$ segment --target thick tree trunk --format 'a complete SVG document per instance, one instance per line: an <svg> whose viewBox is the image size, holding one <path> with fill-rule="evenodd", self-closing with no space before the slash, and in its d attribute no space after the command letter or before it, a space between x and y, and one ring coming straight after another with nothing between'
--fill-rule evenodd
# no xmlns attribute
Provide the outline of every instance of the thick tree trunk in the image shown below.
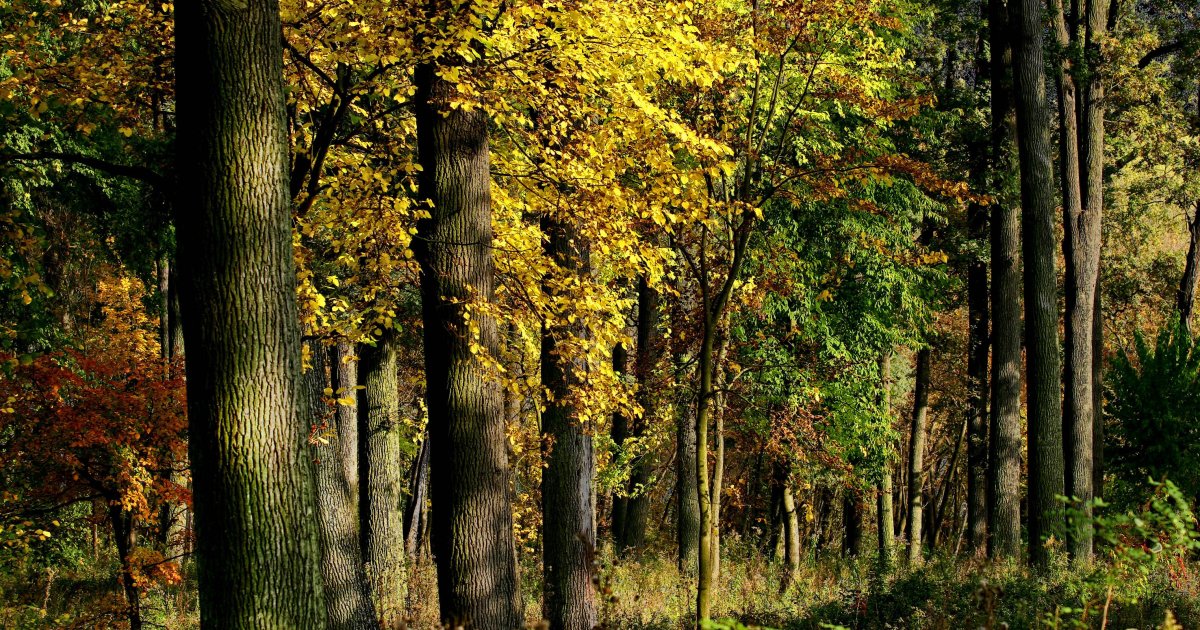
<svg viewBox="0 0 1200 630"><path fill-rule="evenodd" d="M988 280L987 264L981 257L972 260L968 269L968 345L967 374L970 399L968 413L967 474L967 518L968 542L973 554L983 554L986 550L987 522L988 422L989 381L988 377L989 331ZM988 237L987 207L972 203L969 210L969 229L972 240L982 245Z"/></svg>
<svg viewBox="0 0 1200 630"><path fill-rule="evenodd" d="M321 534L322 552L322 574L326 595L328 623L330 629L365 630L379 628L371 598L359 543L358 518L342 464L337 419L338 411L329 405L323 390L332 385L327 374L326 351L315 343L310 343L311 369L305 374L306 390L312 415L309 424L320 438L314 448L318 505L317 518Z"/></svg>
<svg viewBox="0 0 1200 630"><path fill-rule="evenodd" d="M989 0L989 32L992 54L990 65L992 75L990 126L992 190L996 191L996 200L991 210L991 306L992 334L990 439L988 443L989 473L988 519L989 553L992 557L1016 557L1020 555L1021 533L1020 517L1021 429L1021 333L1019 239L1019 218L1011 191L1013 181L1012 146L1015 130L1011 77L1011 48L1009 40L1009 23L1004 0Z"/></svg>
<svg viewBox="0 0 1200 630"><path fill-rule="evenodd" d="M1185 330L1192 334L1192 323L1198 275L1200 277L1200 202L1197 202L1192 215L1187 222L1190 235L1188 252L1185 261L1185 267L1177 295L1176 306Z"/></svg>
<svg viewBox="0 0 1200 630"><path fill-rule="evenodd" d="M550 396L542 416L543 455L546 462L542 477L544 616L553 630L591 630L597 623L596 595L591 581L595 548L593 517L594 511L592 486L594 459L592 439L587 428L582 425L573 401L573 389L581 383L585 366L560 354L560 340L587 335L582 326L566 324L564 315L554 314L561 322L543 324L541 347L542 384ZM566 225L550 217L544 217L541 224L546 238L545 251L562 273L582 275L590 273L589 254L579 234ZM614 352L614 365L619 357L624 364L625 349L619 345Z"/></svg>
<svg viewBox="0 0 1200 630"><path fill-rule="evenodd" d="M488 123L484 109L449 108L449 101L456 92L454 85L438 77L436 66L425 64L416 68L416 115L420 172L419 191L431 204L431 217L420 221L414 249L420 265L430 442L433 552L438 566L439 596L442 620L501 630L520 627L523 617L513 538L507 445L502 394L499 379L477 354L499 356L497 324L492 316L469 308L470 301L494 302Z"/></svg>
<svg viewBox="0 0 1200 630"><path fill-rule="evenodd" d="M277 0L249 0L240 3L200 0L181 4L175 10L178 198L176 224L180 234L179 255L186 342L190 457L193 472L200 610L205 626L217 628L283 627L325 628L326 616L312 459L305 422L309 415L302 389L300 332L297 313L287 170L287 140L280 17Z"/></svg>
<svg viewBox="0 0 1200 630"><path fill-rule="evenodd" d="M910 441L908 475L908 516L907 520L908 542L908 559L911 565L922 561L922 527L923 521L924 459L927 428L928 404L931 370L931 349L923 348L917 352L915 381L914 404L910 429Z"/></svg>
<svg viewBox="0 0 1200 630"><path fill-rule="evenodd" d="M359 501L361 530L362 558L368 568L370 589L381 626L386 630L398 629L404 624L405 574L403 515L402 508L404 481L400 468L400 412L398 372L399 342L395 329L387 329L376 341L375 346L363 345L360 350L360 371L364 389L359 391L357 408L358 418L360 494Z"/></svg>
<svg viewBox="0 0 1200 630"><path fill-rule="evenodd" d="M1031 560L1043 565L1047 557L1042 541L1051 536L1062 538L1063 523L1056 497L1064 492L1061 386L1057 318L1053 175L1050 135L1050 115L1045 83L1042 6L1039 0L1012 0L1011 17L1014 29L1014 70L1022 197L1022 243L1024 251L1025 322L1027 350L1029 441L1029 496Z"/></svg>
<svg viewBox="0 0 1200 630"><path fill-rule="evenodd" d="M651 422L657 418L662 394L657 391L654 374L661 360L662 344L659 322L659 292L649 285L647 277L639 278L637 341L635 364L637 385L637 399L643 410L641 417L635 420L631 428L633 437L642 438ZM652 472L653 460L649 453L643 453L632 462L629 487L630 495L627 504L622 544L624 549L638 549L644 545L650 504L649 487Z"/></svg>

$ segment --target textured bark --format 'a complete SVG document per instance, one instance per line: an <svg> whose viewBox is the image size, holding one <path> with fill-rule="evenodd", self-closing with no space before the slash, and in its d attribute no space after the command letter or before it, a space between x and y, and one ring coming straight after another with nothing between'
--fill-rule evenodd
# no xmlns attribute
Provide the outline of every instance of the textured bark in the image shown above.
<svg viewBox="0 0 1200 630"><path fill-rule="evenodd" d="M930 374L931 352L927 347L917 352L916 365L914 404L910 428L910 439L908 477L908 512L907 521L908 543L908 559L910 563L919 563L922 559L922 527L923 521L924 459L927 428L928 405L928 393L930 385Z"/></svg>
<svg viewBox="0 0 1200 630"><path fill-rule="evenodd" d="M1185 261L1185 268L1177 295L1176 306L1181 318L1184 328L1191 334L1197 284L1197 279L1200 274L1200 202L1197 202L1192 214L1187 223L1190 235L1188 252Z"/></svg>
<svg viewBox="0 0 1200 630"><path fill-rule="evenodd" d="M1064 55L1058 67L1060 150L1060 181L1063 188L1065 285L1066 304L1063 426L1065 453L1065 494L1081 501L1083 519L1068 530L1069 551L1077 558L1090 558L1092 552L1091 499L1093 495L1093 431L1095 422L1093 364L1095 310L1101 243L1101 218L1103 202L1104 118L1104 86L1093 63L1099 56L1099 41L1107 28L1109 2L1092 0L1073 4L1070 19L1065 15L1061 0L1054 0L1051 6L1058 46L1063 51L1083 47L1082 68L1074 68L1071 55ZM1082 95L1076 95L1077 70Z"/></svg>
<svg viewBox="0 0 1200 630"><path fill-rule="evenodd" d="M967 376L970 395L968 415L967 458L967 541L973 554L983 554L986 550L987 522L988 422L989 381L988 377L989 331L988 279L987 263L981 258L976 258L969 264L967 281L968 303L968 338ZM988 237L987 207L972 203L968 212L969 232L972 240L982 245Z"/></svg>
<svg viewBox="0 0 1200 630"><path fill-rule="evenodd" d="M328 624L330 629L367 630L379 627L371 599L359 544L358 520L340 456L340 435L337 420L338 411L327 404L324 390L331 385L327 369L326 351L314 343L310 343L311 368L305 375L305 388L312 414L308 424L321 434L333 434L334 438L314 447L318 504L317 518L321 535L322 558L321 570L326 596Z"/></svg>
<svg viewBox="0 0 1200 630"><path fill-rule="evenodd" d="M885 463L880 482L877 489L877 504L876 517L877 539L880 567L885 573L891 570L894 563L895 543L894 520L893 479L891 461ZM886 349L879 358L880 381L881 382L879 399L881 410L891 426L892 422L891 395L891 362L892 352Z"/></svg>
<svg viewBox="0 0 1200 630"><path fill-rule="evenodd" d="M644 276L639 279L638 292L638 311L637 344L635 362L637 389L637 400L644 412L634 421L631 428L633 437L642 438L651 421L658 417L661 395L657 390L654 375L661 360L663 347L659 322L659 295ZM644 453L632 462L629 487L630 495L628 500L621 548L628 549L638 549L644 546L650 505L649 486L651 479L653 462L650 453Z"/></svg>
<svg viewBox="0 0 1200 630"><path fill-rule="evenodd" d="M437 565L440 609L443 620L499 630L521 627L523 617L512 532L509 469L502 394L498 377L476 356L478 351L494 357L499 354L497 325L494 318L477 310L466 317L470 301L495 302L487 115L482 109L450 109L448 102L456 91L453 85L436 76L437 67L425 63L416 69L416 115L420 172L419 191L431 204L431 217L420 221L414 249L420 267L431 464L431 527L433 551Z"/></svg>
<svg viewBox="0 0 1200 630"><path fill-rule="evenodd" d="M345 341L341 341L329 347L329 355L331 387L336 398L353 404L337 404L333 419L333 425L336 431L337 456L348 488L352 512L356 518L359 514L359 498L360 494L359 477L358 392L358 358L355 354L355 345Z"/></svg>
<svg viewBox="0 0 1200 630"><path fill-rule="evenodd" d="M400 410L398 373L399 341L395 329L384 330L374 346L365 345L360 348L360 368L363 390L359 390L357 409L358 418L360 495L359 499L362 557L368 568L370 590L381 627L390 630L404 627L405 569L403 515L402 509L404 481L400 468Z"/></svg>
<svg viewBox="0 0 1200 630"><path fill-rule="evenodd" d="M991 78L990 126L992 190L997 191L996 200L991 209L991 306L992 334L990 439L988 444L989 474L988 518L989 554L993 557L1015 558L1020 555L1021 533L1020 515L1021 431L1021 334L1019 238L1019 215L1009 192L1013 178L1012 149L1015 127L1011 77L1011 52L1007 14L1004 0L989 0L989 35L992 53L990 62Z"/></svg>
<svg viewBox="0 0 1200 630"><path fill-rule="evenodd" d="M574 389L581 384L582 371L587 367L559 354L559 340L588 333L581 325L553 325L543 325L541 344L542 384L550 398L542 415L542 442L545 465L541 485L544 590L543 614L553 630L591 630L597 623L596 595L591 581L595 546L593 522L594 509L592 487L594 460L592 438L580 420L572 398ZM550 217L542 219L546 254L563 273L583 276L590 273L589 253L580 236L567 225ZM614 362L624 363L625 349L619 345L614 351Z"/></svg>
<svg viewBox="0 0 1200 630"><path fill-rule="evenodd" d="M692 419L692 412L695 406L690 405L683 395L676 404L677 424L677 458L676 462L677 484L677 535L679 568L687 573L693 571L696 563L700 528L699 496L697 492L697 480L695 472L697 464L696 435L696 426Z"/></svg>
<svg viewBox="0 0 1200 630"><path fill-rule="evenodd" d="M175 12L178 200L179 261L186 344L190 458L193 474L201 624L216 628L325 628L326 618L312 460L307 443L307 405L302 392L301 353L287 178L287 138L279 12L276 0L199 0L178 5Z"/></svg>
<svg viewBox="0 0 1200 630"><path fill-rule="evenodd" d="M184 337L181 313L182 309L179 293L179 285L177 265L173 265L170 270L168 286L169 352L169 358L174 359L181 358L184 354Z"/></svg>
<svg viewBox="0 0 1200 630"><path fill-rule="evenodd" d="M1050 118L1045 82L1042 9L1040 0L1012 0L1010 11L1013 26L1014 80L1016 103L1022 206L1022 241L1024 261L1025 327L1027 350L1029 441L1029 511L1031 560L1040 564L1048 559L1042 541L1051 536L1062 538L1063 522L1056 497L1064 492L1061 382L1057 323L1053 172L1051 159Z"/></svg>

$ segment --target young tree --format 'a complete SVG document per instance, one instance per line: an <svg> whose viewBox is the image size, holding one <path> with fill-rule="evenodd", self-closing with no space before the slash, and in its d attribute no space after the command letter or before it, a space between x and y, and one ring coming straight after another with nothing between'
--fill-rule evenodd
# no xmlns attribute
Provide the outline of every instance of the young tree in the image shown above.
<svg viewBox="0 0 1200 630"><path fill-rule="evenodd" d="M292 245L287 164L288 149L279 7L276 0L250 0L241 3L202 0L181 4L175 11L178 197L176 222L181 238L179 254L184 333L188 349L186 360L201 616L211 627L326 627L326 612L320 567L320 547L311 456L307 444L308 406L303 394L300 339Z"/></svg>

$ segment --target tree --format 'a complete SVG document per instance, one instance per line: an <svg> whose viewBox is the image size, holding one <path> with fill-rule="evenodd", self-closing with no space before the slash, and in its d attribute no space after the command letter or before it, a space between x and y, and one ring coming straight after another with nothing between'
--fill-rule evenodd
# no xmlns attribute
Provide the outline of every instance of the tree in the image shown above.
<svg viewBox="0 0 1200 630"><path fill-rule="evenodd" d="M414 250L420 265L430 443L433 553L438 564L439 599L442 619L484 628L517 628L523 620L512 535L512 521L502 393L486 357L498 356L498 335L494 316L471 305L476 302L486 306L494 301L488 131L487 112L473 104L450 108L457 89L438 73L458 65L450 59L420 65L416 70L416 104L421 197L428 201L430 216L419 223Z"/></svg>
<svg viewBox="0 0 1200 630"><path fill-rule="evenodd" d="M1050 137L1050 117L1046 97L1042 10L1039 0L1011 0L1010 17L1013 27L1014 86L1022 204L1022 243L1024 263L1025 330L1027 353L1029 440L1029 495L1031 560L1043 565L1048 557L1042 541L1050 537L1061 538L1063 530L1062 511L1056 499L1064 490L1062 426L1061 374L1057 330L1053 180Z"/></svg>
<svg viewBox="0 0 1200 630"><path fill-rule="evenodd" d="M924 474L924 463L929 401L931 350L927 347L919 350L916 355L916 379L910 431L910 443L908 463L908 507L907 520L908 542L908 561L914 565L923 560L922 545L922 531L925 483Z"/></svg>
<svg viewBox="0 0 1200 630"><path fill-rule="evenodd" d="M193 474L201 616L215 627L280 626L322 628L326 626L325 597L320 577L320 539L315 520L315 488L304 420L310 416L302 391L300 334L296 303L287 173L287 139L279 10L276 0L255 0L241 4L207 1L183 4L176 9L177 171L179 178L177 225L183 235L179 253L186 344L190 451Z"/></svg>

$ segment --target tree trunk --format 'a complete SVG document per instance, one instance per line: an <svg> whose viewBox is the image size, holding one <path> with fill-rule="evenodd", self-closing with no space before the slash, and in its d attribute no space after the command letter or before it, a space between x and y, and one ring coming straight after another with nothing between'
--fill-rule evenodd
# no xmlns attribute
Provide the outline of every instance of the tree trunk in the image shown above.
<svg viewBox="0 0 1200 630"><path fill-rule="evenodd" d="M937 547L941 540L940 534L944 521L947 504L952 491L956 497L953 505L957 505L958 487L955 481L955 475L962 448L962 444L970 429L970 420L968 419L955 442L942 484L940 492L934 495L937 500L931 521L933 525L929 532L932 547ZM951 534L957 532L957 524L952 529ZM955 522L958 518L958 511L955 507Z"/></svg>
<svg viewBox="0 0 1200 630"><path fill-rule="evenodd" d="M891 461L885 462L877 492L877 540L880 565L883 573L890 572L894 562L895 536L894 527L893 480ZM880 392L880 401L881 411L887 419L890 428L892 421L891 398L891 350L884 350L879 359L879 366L881 383Z"/></svg>
<svg viewBox="0 0 1200 630"><path fill-rule="evenodd" d="M657 290L650 286L647 278L643 276L639 279L638 301L637 345L635 363L637 386L637 399L643 410L641 417L635 420L631 428L634 438L643 438L650 423L658 418L661 395L657 390L654 375L661 359L662 349L661 331L659 325L659 295ZM623 540L624 549L638 549L644 546L650 505L649 486L652 473L653 459L649 453L643 453L632 462L629 487L630 495L627 504Z"/></svg>
<svg viewBox="0 0 1200 630"><path fill-rule="evenodd" d="M924 462L928 408L928 392L930 385L930 374L931 352L929 348L923 348L917 353L916 364L914 403L911 424L908 476L908 512L907 525L909 545L908 556L910 564L919 563L922 559L922 526L923 512Z"/></svg>
<svg viewBox="0 0 1200 630"><path fill-rule="evenodd" d="M109 514L120 563L120 580L127 604L127 616L130 630L141 630L143 626L140 603L140 593L134 581L132 562L132 551L136 548L136 531L132 515L124 511L118 501L109 505Z"/></svg>
<svg viewBox="0 0 1200 630"><path fill-rule="evenodd" d="M330 376L334 399L341 401L336 406L333 418L336 431L337 458L349 492L352 513L357 517L360 513L359 500L361 492L359 478L359 453L360 449L358 427L358 358L355 354L355 346L347 341L339 341L329 348Z"/></svg>
<svg viewBox="0 0 1200 630"><path fill-rule="evenodd" d="M680 396L676 406L677 422L677 458L676 462L677 484L677 534L679 567L682 572L694 572L699 541L700 521L699 496L697 492L697 478L695 473L697 464L696 431L691 412L695 407L688 402L685 396Z"/></svg>
<svg viewBox="0 0 1200 630"><path fill-rule="evenodd" d="M410 562L415 562L418 553L422 547L422 537L427 519L428 483L430 466L429 459L429 442L427 434L422 442L412 469L409 485L410 499L406 506L404 520L405 542L406 556Z"/></svg>
<svg viewBox="0 0 1200 630"><path fill-rule="evenodd" d="M371 598L359 543L358 519L342 463L337 422L338 410L331 408L324 390L331 385L326 370L326 351L317 344L310 342L311 369L305 374L306 390L312 415L309 424L319 438L314 448L318 505L317 514L322 546L322 576L326 594L328 623L330 629L363 630L379 628Z"/></svg>
<svg viewBox="0 0 1200 630"><path fill-rule="evenodd" d="M798 576L800 565L801 544L800 539L800 523L798 509L790 476L784 468L782 494L785 551L784 555L786 571L785 586L792 583Z"/></svg>
<svg viewBox="0 0 1200 630"><path fill-rule="evenodd" d="M367 564L370 588L380 624L385 630L399 629L404 623L405 579L404 535L402 506L404 481L400 468L400 412L398 372L399 342L395 329L387 329L376 341L375 346L363 345L360 350L360 371L364 389L359 390L357 409L358 417L360 497L359 502L361 530L362 560Z"/></svg>
<svg viewBox="0 0 1200 630"><path fill-rule="evenodd" d="M625 549L625 531L627 524L628 497L618 491L612 496L611 519L611 534L615 548L619 550ZM612 414L611 438L616 448L615 456L619 455L625 448L625 442L629 435L629 419L618 410ZM618 375L624 375L627 371L627 351L623 343L619 343L614 346L612 353L612 361L614 373Z"/></svg>
<svg viewBox="0 0 1200 630"><path fill-rule="evenodd" d="M1042 541L1051 536L1062 538L1063 524L1055 496L1064 492L1061 385L1057 323L1053 174L1051 158L1050 114L1046 95L1043 38L1042 7L1039 0L1012 0L1011 17L1014 28L1014 72L1022 198L1022 244L1024 249L1025 317L1027 352L1029 440L1030 538L1031 560L1043 565L1047 557Z"/></svg>
<svg viewBox="0 0 1200 630"><path fill-rule="evenodd" d="M989 341L988 275L986 262L981 258L974 258L968 269L968 347L967 374L970 397L968 413L967 473L968 542L973 553L982 555L986 550L987 522L988 422L987 418L989 394L988 365ZM988 227L987 208L978 204L971 204L968 220L971 239L981 245L987 240Z"/></svg>
<svg viewBox="0 0 1200 630"><path fill-rule="evenodd" d="M844 490L843 509L843 521L844 529L843 554L847 557L859 557L862 553L863 532L866 507L861 494L857 488L848 487Z"/></svg>
<svg viewBox="0 0 1200 630"><path fill-rule="evenodd" d="M193 473L200 611L206 626L218 628L274 627L325 628L326 618L312 461L305 422L309 415L302 389L300 332L297 313L287 168L288 142L283 83L281 27L277 0L248 0L239 3L200 0L179 5L175 10L178 197L176 201L180 267L186 343L190 458Z"/></svg>
<svg viewBox="0 0 1200 630"><path fill-rule="evenodd" d="M990 439L988 443L989 475L988 519L989 553L992 557L1016 557L1020 555L1021 533L1020 519L1021 375L1021 333L1019 239L1019 218L1011 191L1013 181L1012 146L1015 130L1011 77L1011 48L1009 40L1009 23L1004 0L989 0L989 36L993 53L990 63L992 80L990 126L992 189L997 192L991 211L991 297L992 335Z"/></svg>
<svg viewBox="0 0 1200 630"><path fill-rule="evenodd" d="M420 267L430 444L433 548L437 566L440 607L443 621L504 630L520 627L523 616L513 539L508 460L503 401L499 379L477 354L498 357L498 333L494 317L469 307L471 301L494 303L488 123L484 109L449 108L456 86L438 77L436 66L424 63L415 70L420 193L431 205L431 217L420 221L414 249Z"/></svg>
<svg viewBox="0 0 1200 630"><path fill-rule="evenodd" d="M543 324L541 344L542 384L549 396L542 418L543 454L545 461L541 491L543 526L544 616L553 630L591 630L597 623L595 591L592 584L593 558L595 550L592 485L594 460L592 438L581 422L573 399L574 389L581 384L586 366L573 357L560 355L559 342L572 337L582 337L588 333L582 326L567 324L565 315L554 313L555 319ZM543 217L542 226L546 238L545 251L562 273L583 276L590 273L589 253L579 234L565 224L550 217ZM625 349L619 344L614 351L614 367L619 358L623 369Z"/></svg>
<svg viewBox="0 0 1200 630"><path fill-rule="evenodd" d="M1196 202L1192 216L1187 219L1187 225L1190 235L1189 246L1185 263L1185 268L1177 295L1177 308L1183 325L1188 334L1192 335L1192 323L1198 275L1200 277L1200 202Z"/></svg>

